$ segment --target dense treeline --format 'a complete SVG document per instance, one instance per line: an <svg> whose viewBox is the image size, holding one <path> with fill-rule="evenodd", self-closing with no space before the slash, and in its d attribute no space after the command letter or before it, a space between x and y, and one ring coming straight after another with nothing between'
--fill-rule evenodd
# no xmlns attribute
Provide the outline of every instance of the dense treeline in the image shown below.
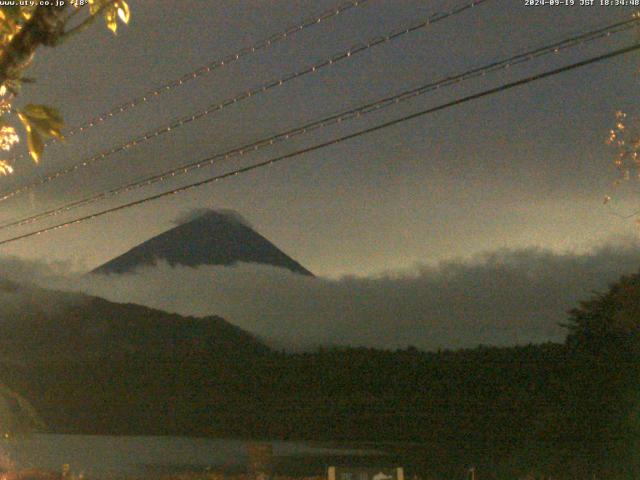
<svg viewBox="0 0 640 480"><path fill-rule="evenodd" d="M560 478L590 478L623 479L640 478L640 360L640 276L624 278L607 293L584 303L569 315L567 343L501 348L482 347L462 351L424 352L411 348L397 352L360 348L330 348L311 353L288 353L257 349L232 352L213 349L116 352L107 357L40 362L34 361L20 367L5 365L0 373L7 382L30 399L53 431L64 432L139 434L180 434L383 443L407 462L417 466L424 475L458 475L465 464L476 465L483 478L518 478L528 472Z"/></svg>

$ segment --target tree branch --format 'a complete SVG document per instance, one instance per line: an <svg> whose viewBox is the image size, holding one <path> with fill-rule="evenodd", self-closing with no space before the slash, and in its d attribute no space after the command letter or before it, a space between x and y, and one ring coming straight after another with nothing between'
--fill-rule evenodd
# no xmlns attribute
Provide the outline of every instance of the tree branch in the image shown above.
<svg viewBox="0 0 640 480"><path fill-rule="evenodd" d="M0 55L0 85L9 79L14 79L21 64L28 60L39 46L54 46L63 33L64 25L62 15L66 7L38 6L32 16L4 49Z"/></svg>

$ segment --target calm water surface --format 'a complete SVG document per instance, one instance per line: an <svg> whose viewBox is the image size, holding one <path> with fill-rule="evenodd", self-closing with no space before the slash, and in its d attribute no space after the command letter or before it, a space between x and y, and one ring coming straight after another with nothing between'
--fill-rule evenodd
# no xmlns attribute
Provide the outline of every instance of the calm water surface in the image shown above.
<svg viewBox="0 0 640 480"><path fill-rule="evenodd" d="M246 448L248 441L241 440L211 439L180 437L132 436L127 437L79 435L38 434L4 443L4 448L10 458L21 468L37 468L59 472L63 464L69 464L73 473L83 472L86 477L97 478L135 476L147 474L150 468L157 473L162 471L171 472L178 468L191 468L199 470L209 467L232 467L245 465L247 459ZM345 454L343 455L365 455L370 452L359 450L335 449L315 447L306 443L274 441L269 443L273 446L274 456Z"/></svg>

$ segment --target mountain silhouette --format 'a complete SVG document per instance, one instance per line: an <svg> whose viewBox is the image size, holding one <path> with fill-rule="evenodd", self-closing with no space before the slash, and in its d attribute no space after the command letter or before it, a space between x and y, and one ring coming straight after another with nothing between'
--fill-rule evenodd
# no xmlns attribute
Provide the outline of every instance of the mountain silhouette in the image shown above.
<svg viewBox="0 0 640 480"><path fill-rule="evenodd" d="M232 265L239 262L265 264L287 269L298 274L313 276L311 272L283 252L252 228L237 213L226 211L205 210L199 211L185 222L148 240L117 257L96 268L92 273L106 274L131 272L142 266L154 265L159 261L164 261L171 265L181 265L193 267L205 265Z"/></svg>
<svg viewBox="0 0 640 480"><path fill-rule="evenodd" d="M253 335L217 316L195 317L178 315L134 304L115 303L102 298L80 293L52 290L0 280L0 300L3 306L0 316L0 360L18 362L75 360L82 361L93 358L110 358L125 354L141 354L154 357L186 358L192 356L208 357L212 355L253 355L269 351L267 347ZM0 401L3 396L0 386Z"/></svg>

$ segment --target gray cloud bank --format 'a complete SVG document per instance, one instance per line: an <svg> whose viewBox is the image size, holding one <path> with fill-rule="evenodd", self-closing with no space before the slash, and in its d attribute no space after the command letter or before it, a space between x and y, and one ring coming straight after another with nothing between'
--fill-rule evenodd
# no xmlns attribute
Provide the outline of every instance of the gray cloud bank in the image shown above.
<svg viewBox="0 0 640 480"><path fill-rule="evenodd" d="M500 251L482 255L466 261L451 261L432 267L418 267L414 271L367 278L348 277L338 280L305 277L272 267L244 264L231 267L172 267L166 264L146 268L134 274L76 276L60 275L64 268L50 269L37 264L10 260L0 262L5 278L18 281L35 281L44 286L67 290L78 290L114 301L136 303L180 314L201 316L216 314L278 346L298 349L326 345L343 345L400 348L412 345L425 349L472 347L478 345L511 345L563 340L565 331L559 324L566 320L568 310L596 291L603 291L622 274L636 272L640 266L640 245L619 245L600 248L587 254L557 254L542 250Z"/></svg>
<svg viewBox="0 0 640 480"><path fill-rule="evenodd" d="M120 276L93 276L80 284L81 290L119 302L133 302L187 315L217 314L277 345L298 348L307 348L322 344L365 346L396 348L411 345L426 349L472 347L478 345L510 345L564 340L565 331L559 324L566 320L568 310L597 290L602 291L622 274L637 271L640 266L640 246L619 246L602 248L584 255L556 254L541 250L503 251L482 255L468 261L451 261L435 267L419 267L415 271L368 278L347 278L332 280L299 276L277 268L244 264L233 267L174 268L163 264L133 274Z"/></svg>

